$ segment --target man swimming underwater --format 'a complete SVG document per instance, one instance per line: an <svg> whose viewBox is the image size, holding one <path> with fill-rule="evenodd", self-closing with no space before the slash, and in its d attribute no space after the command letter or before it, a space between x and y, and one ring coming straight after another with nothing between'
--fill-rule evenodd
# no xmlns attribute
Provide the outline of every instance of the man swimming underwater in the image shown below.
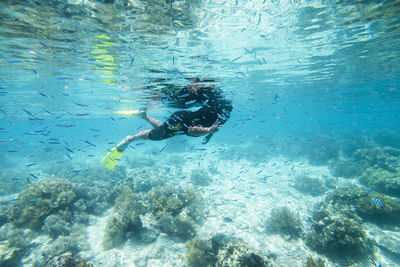
<svg viewBox="0 0 400 267"><path fill-rule="evenodd" d="M182 110L175 112L164 122L158 120L147 115L146 111L142 111L139 116L149 122L153 127L153 129L144 130L134 135L129 135L122 140L117 146L118 152L123 152L129 144L138 139L151 140L157 141L169 138L176 135L185 134L189 136L197 137L207 135L203 140L203 144L208 143L214 133L217 132L228 119L232 110L232 105L230 101L223 98L219 89L212 84L207 83L215 81L212 79L202 79L194 78L190 80L194 83L186 86L178 91L170 94L167 98L171 102L174 107L185 108L201 106L198 110L194 111L186 110Z"/></svg>

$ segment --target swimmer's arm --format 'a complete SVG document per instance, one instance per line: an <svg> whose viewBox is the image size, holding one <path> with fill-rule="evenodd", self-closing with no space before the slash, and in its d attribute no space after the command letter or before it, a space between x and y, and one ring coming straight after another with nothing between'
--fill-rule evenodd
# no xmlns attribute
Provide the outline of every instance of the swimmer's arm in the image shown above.
<svg viewBox="0 0 400 267"><path fill-rule="evenodd" d="M218 125L218 120L210 127L191 126L188 129L188 135L198 137L198 136L202 136L208 134L217 132L222 125Z"/></svg>
<svg viewBox="0 0 400 267"><path fill-rule="evenodd" d="M206 127L194 126L190 126L188 129L188 135L198 137L198 136L202 136L208 134L210 132L210 128L212 127Z"/></svg>

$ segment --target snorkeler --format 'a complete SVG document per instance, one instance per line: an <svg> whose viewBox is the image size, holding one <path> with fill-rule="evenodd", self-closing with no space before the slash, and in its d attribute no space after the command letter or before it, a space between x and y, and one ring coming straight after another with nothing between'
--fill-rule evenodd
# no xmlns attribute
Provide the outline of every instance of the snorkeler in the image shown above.
<svg viewBox="0 0 400 267"><path fill-rule="evenodd" d="M232 110L232 102L222 97L221 91L212 84L207 84L207 82L215 82L211 79L202 79L194 78L189 80L191 80L193 84L184 87L177 91L168 92L164 92L165 97L164 102L171 106L186 109L175 112L164 122L158 120L147 115L146 110L142 110L137 115L149 122L153 127L153 129L144 130L134 135L128 135L102 159L102 163L107 169L112 170L121 158L125 149L127 148L129 144L138 139L151 140L157 141L184 134L190 136L197 137L206 135L202 144L208 143L214 133L218 131L229 118ZM197 111L191 111L186 108L200 107Z"/></svg>
<svg viewBox="0 0 400 267"><path fill-rule="evenodd" d="M130 135L124 138L117 146L118 152L123 152L129 144L135 140L140 139L157 141L169 138L178 135L184 134L190 136L197 137L207 135L203 141L203 144L208 143L214 133L217 132L228 119L232 110L232 106L230 101L223 98L220 91L214 85L205 83L215 80L207 79L202 80L195 78L190 80L194 83L187 86L175 93L171 93L167 98L170 105L181 108L186 108L196 106L202 106L197 111L183 110L175 112L164 122L158 120L147 115L146 111L140 112L139 116L147 121L152 125L154 129L143 130L135 135Z"/></svg>

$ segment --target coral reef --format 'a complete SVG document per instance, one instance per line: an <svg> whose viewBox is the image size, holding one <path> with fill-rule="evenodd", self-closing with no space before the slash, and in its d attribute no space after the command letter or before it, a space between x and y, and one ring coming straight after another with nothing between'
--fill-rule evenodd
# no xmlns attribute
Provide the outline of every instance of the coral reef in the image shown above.
<svg viewBox="0 0 400 267"><path fill-rule="evenodd" d="M39 230L42 226L45 219L48 215L53 214L62 209L70 209L77 198L76 194L71 183L65 180L40 180L30 185L29 187L18 194L19 200L16 201L10 206L8 211L11 222L19 226L27 226L35 230Z"/></svg>
<svg viewBox="0 0 400 267"><path fill-rule="evenodd" d="M109 205L110 200L110 195L113 191L109 192L97 187L93 188L88 187L81 184L72 183L69 181L61 179L42 179L29 185L26 189L19 193L16 201L9 205L7 212L10 222L20 227L28 227L34 230L40 230L44 225L47 217L51 215L58 215L58 217L51 217L52 222L59 221L58 225L79 223L84 224L88 222L87 213L96 214L102 213ZM44 230L52 234L54 238L57 232L53 226L50 226L51 222L49 222ZM65 229L58 233L66 233L69 232Z"/></svg>
<svg viewBox="0 0 400 267"><path fill-rule="evenodd" d="M51 214L53 215L50 215L45 219L44 224L42 228L43 232L48 234L48 235L54 239L58 237L60 235L69 235L71 224L66 221L60 215L56 214Z"/></svg>
<svg viewBox="0 0 400 267"><path fill-rule="evenodd" d="M372 245L370 240L368 239L364 230L361 218L355 214L347 211L342 212L338 212L329 204L321 203L312 214L311 223L312 221L311 230L306 236L306 241L309 246L318 252L326 255L338 261L343 261L347 264L355 260L358 260L366 257L372 253Z"/></svg>
<svg viewBox="0 0 400 267"><path fill-rule="evenodd" d="M205 186L209 185L212 181L212 179L208 173L208 172L202 169L196 169L192 171L190 178L191 181L194 185Z"/></svg>
<svg viewBox="0 0 400 267"><path fill-rule="evenodd" d="M312 178L306 175L300 175L295 178L295 182L293 186L294 188L303 193L310 194L314 196L323 194L327 189L322 180L318 178Z"/></svg>
<svg viewBox="0 0 400 267"><path fill-rule="evenodd" d="M16 228L13 224L9 223L5 223L0 229L0 266L18 266L17 262L25 255L30 245L30 243L35 236L34 232L30 230L24 230Z"/></svg>
<svg viewBox="0 0 400 267"><path fill-rule="evenodd" d="M338 189L327 196L326 200L331 202L336 210L355 210L360 217L371 222L377 223L383 226L386 225L396 225L400 223L400 201L394 198L392 198L386 195L374 192L368 192L357 186L350 186L344 188Z"/></svg>
<svg viewBox="0 0 400 267"><path fill-rule="evenodd" d="M87 241L87 237L85 229L80 228L78 229L72 229L70 236L60 236L53 241L41 246L37 248L36 254L34 262L34 266L50 266L51 264L55 264L56 260L66 254L73 256L74 258L77 257L78 253L84 250L88 250L90 247Z"/></svg>
<svg viewBox="0 0 400 267"><path fill-rule="evenodd" d="M314 258L310 256L307 259L307 261L305 267L325 267L325 265L324 261L320 259L314 260Z"/></svg>
<svg viewBox="0 0 400 267"><path fill-rule="evenodd" d="M309 144L304 144L304 152L307 156L309 163L313 165L327 165L329 162L337 160L339 155L339 148L334 139L326 137L320 137L316 140L313 140L313 142Z"/></svg>
<svg viewBox="0 0 400 267"><path fill-rule="evenodd" d="M5 223L9 222L8 211L8 202L4 201L5 202L0 202L0 226L4 225Z"/></svg>
<svg viewBox="0 0 400 267"><path fill-rule="evenodd" d="M360 182L371 189L378 192L397 197L400 197L400 182L399 178L400 174L400 171L392 172L383 169L377 168L379 169L372 169L368 171L360 178Z"/></svg>
<svg viewBox="0 0 400 267"><path fill-rule="evenodd" d="M200 221L203 217L205 208L204 199L193 189L189 188L169 187L165 186L163 187L158 187L154 188L147 194L150 210L154 215L160 230L168 234L184 239L192 237L195 233L196 222Z"/></svg>
<svg viewBox="0 0 400 267"><path fill-rule="evenodd" d="M220 234L212 237L212 247L214 252L216 256L216 266L252 267L264 267L270 266L267 260L257 251L249 247L243 240L236 238L230 237Z"/></svg>
<svg viewBox="0 0 400 267"><path fill-rule="evenodd" d="M0 174L0 196L2 195L13 194L19 192L25 183L25 178L21 178L26 176L26 173L24 173L20 171L15 171L11 169L6 168L2 168Z"/></svg>
<svg viewBox="0 0 400 267"><path fill-rule="evenodd" d="M18 266L18 262L20 258L22 253L20 248L10 246L7 240L4 241L0 241L0 266L8 267L17 266Z"/></svg>
<svg viewBox="0 0 400 267"><path fill-rule="evenodd" d="M370 147L372 148L360 149L356 150L352 156L351 160L365 168L381 169L386 170L392 172L400 171L400 150L392 147Z"/></svg>
<svg viewBox="0 0 400 267"><path fill-rule="evenodd" d="M112 215L112 216L107 222L103 242L103 247L106 249L110 249L119 245L123 243L128 237L133 235L139 232L142 227L142 223L140 218L138 214L133 210L122 210Z"/></svg>
<svg viewBox="0 0 400 267"><path fill-rule="evenodd" d="M203 267L212 266L216 265L214 263L216 260L215 256L212 250L211 243L210 241L199 239L201 238L195 238L186 243L187 251L185 261L186 259L186 263L188 266L197 267Z"/></svg>
<svg viewBox="0 0 400 267"><path fill-rule="evenodd" d="M332 163L329 167L330 167L331 174L337 177L350 178L357 177L361 175L365 169L362 165L354 162L350 160L341 159Z"/></svg>
<svg viewBox="0 0 400 267"><path fill-rule="evenodd" d="M395 148L400 149L400 139L398 133L399 132L392 132L390 133L381 133L375 136L374 138L374 142L375 142L381 146L390 146Z"/></svg>
<svg viewBox="0 0 400 267"><path fill-rule="evenodd" d="M158 219L158 226L161 231L173 236L186 240L196 235L196 224L192 217L188 216L184 211L175 216L170 215L172 214L167 214Z"/></svg>
<svg viewBox="0 0 400 267"><path fill-rule="evenodd" d="M265 267L272 266L266 258L262 256L259 252L249 247L243 240L221 234L217 234L211 238L211 241L203 240L196 238L186 244L187 248L186 261L187 265L192 267L201 266L216 266L221 267L225 266L240 267Z"/></svg>
<svg viewBox="0 0 400 267"><path fill-rule="evenodd" d="M299 215L293 212L287 207L283 207L272 210L270 216L266 222L266 228L267 232L280 234L283 235L288 235L292 238L297 238L301 236L302 232L302 223Z"/></svg>
<svg viewBox="0 0 400 267"><path fill-rule="evenodd" d="M137 236L139 232L142 228L142 222L139 216L143 211L144 208L138 196L133 193L129 188L125 188L121 194L116 200L114 207L114 211L112 216L108 219L103 239L103 247L106 249L110 249L117 246L121 244L131 237Z"/></svg>
<svg viewBox="0 0 400 267"><path fill-rule="evenodd" d="M368 193L368 194L356 200L355 206L356 210L360 217L369 221L375 222L381 225L398 225L400 222L400 201L380 193Z"/></svg>
<svg viewBox="0 0 400 267"><path fill-rule="evenodd" d="M85 260L84 260L77 256L74 256L70 253L68 252L61 255L55 257L46 265L49 267L93 267L93 264L89 263Z"/></svg>
<svg viewBox="0 0 400 267"><path fill-rule="evenodd" d="M400 262L400 233L397 231L389 231L379 230L374 233L374 240L376 240L376 245L391 258L397 262Z"/></svg>

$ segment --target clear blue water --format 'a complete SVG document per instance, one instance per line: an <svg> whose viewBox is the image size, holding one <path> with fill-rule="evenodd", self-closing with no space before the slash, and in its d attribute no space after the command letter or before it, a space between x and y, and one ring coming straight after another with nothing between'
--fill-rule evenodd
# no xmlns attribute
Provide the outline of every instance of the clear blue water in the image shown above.
<svg viewBox="0 0 400 267"><path fill-rule="evenodd" d="M134 1L122 0L108 1L63 0L53 1L19 1L3 0L0 4L0 163L3 179L22 178L17 188L13 188L11 193L16 193L29 185L26 179L31 173L38 176L55 175L59 169L78 170L101 168L100 162L104 155L123 138L150 126L138 118L117 115L113 111L138 109L146 106L152 116L165 120L175 110L163 104L158 98L163 82L179 86L187 85L190 77L214 77L226 97L234 103L231 117L211 141L211 146L224 145L228 147L262 142L274 150L281 151L294 144L319 144L321 137L330 138L328 142L339 143L348 140L374 140L383 145L400 148L400 138L398 130L400 126L400 1L302 1L296 0L268 1ZM147 143L129 151L127 157L140 154L159 156L163 147L167 145L166 153L187 151L194 145L202 149L201 138L180 137L173 140ZM7 188L0 189L2 196L10 193Z"/></svg>

